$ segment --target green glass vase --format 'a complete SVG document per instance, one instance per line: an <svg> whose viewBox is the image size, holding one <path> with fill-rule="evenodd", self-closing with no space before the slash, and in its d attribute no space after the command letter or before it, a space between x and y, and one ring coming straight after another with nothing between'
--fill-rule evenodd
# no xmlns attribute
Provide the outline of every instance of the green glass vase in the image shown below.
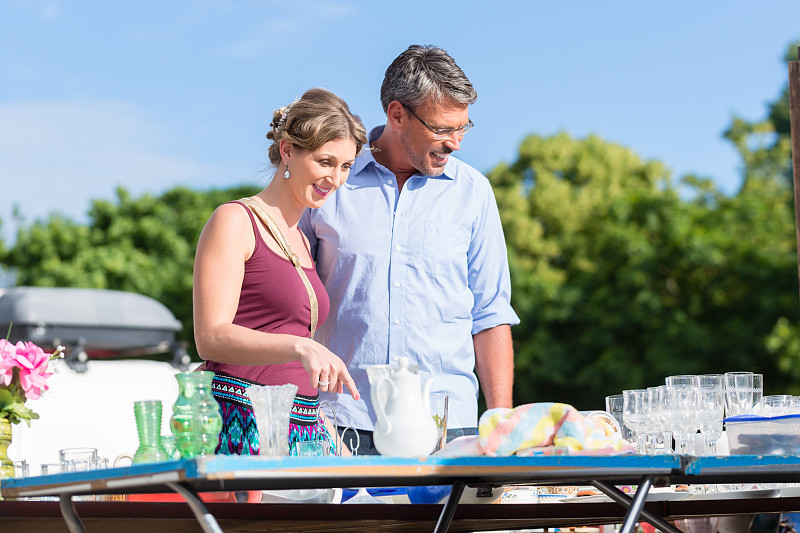
<svg viewBox="0 0 800 533"><path fill-rule="evenodd" d="M211 384L215 373L206 371L186 372L176 374L179 390L178 397L172 408L173 412L170 421L170 427L175 439L177 448L183 459L206 455L213 455L219 442L219 436L222 426L222 419L217 401L213 397L211 393Z"/></svg>
<svg viewBox="0 0 800 533"><path fill-rule="evenodd" d="M160 432L162 417L162 405L161 401L155 400L134 401L134 412L139 440L139 446L133 457L133 463L144 463L166 461L170 459L169 454L162 445Z"/></svg>
<svg viewBox="0 0 800 533"><path fill-rule="evenodd" d="M8 456L8 448L12 440L12 432L11 425L8 419L0 418L0 479L7 478L11 478L15 477L14 465Z"/></svg>

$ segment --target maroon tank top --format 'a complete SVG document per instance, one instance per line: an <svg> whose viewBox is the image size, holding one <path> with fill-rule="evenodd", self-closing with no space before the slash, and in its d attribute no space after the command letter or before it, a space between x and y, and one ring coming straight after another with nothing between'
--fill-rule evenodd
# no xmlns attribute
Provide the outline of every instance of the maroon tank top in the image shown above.
<svg viewBox="0 0 800 533"><path fill-rule="evenodd" d="M253 214L248 208L239 202L231 202L241 205L247 212L250 218L255 237L255 247L252 255L246 262L237 311L232 323L263 332L286 334L310 338L310 305L308 293L297 270L285 256L274 251L264 242ZM291 382L299 386L298 394L313 396L318 390L311 387L309 377L299 361L277 364L268 364L255 366L230 364L208 361L207 370L250 380L265 385L280 385ZM316 294L318 302L318 327L322 325L329 313L330 305L327 293L314 267L303 268Z"/></svg>

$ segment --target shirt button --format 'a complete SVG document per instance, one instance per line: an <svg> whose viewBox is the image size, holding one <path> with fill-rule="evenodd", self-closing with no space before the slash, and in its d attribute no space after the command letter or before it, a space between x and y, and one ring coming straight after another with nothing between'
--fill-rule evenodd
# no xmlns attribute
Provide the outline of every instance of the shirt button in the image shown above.
<svg viewBox="0 0 800 533"><path fill-rule="evenodd" d="M387 179L387 184L391 185L393 182L393 180L389 179L388 181Z"/></svg>
<svg viewBox="0 0 800 533"><path fill-rule="evenodd" d="M400 245L398 245L395 247L396 251L400 252L401 250L402 249Z"/></svg>
<svg viewBox="0 0 800 533"><path fill-rule="evenodd" d="M401 284L399 283L401 282L395 282L394 286L399 288Z"/></svg>
<svg viewBox="0 0 800 533"><path fill-rule="evenodd" d="M394 324L397 325L401 322L400 321L399 319L394 319Z"/></svg>

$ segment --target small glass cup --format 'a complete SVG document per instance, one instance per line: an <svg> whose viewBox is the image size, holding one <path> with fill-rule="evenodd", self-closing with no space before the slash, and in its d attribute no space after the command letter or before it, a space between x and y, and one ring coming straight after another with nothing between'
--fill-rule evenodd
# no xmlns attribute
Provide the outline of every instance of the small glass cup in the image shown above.
<svg viewBox="0 0 800 533"><path fill-rule="evenodd" d="M767 417L781 416L782 415L790 414L792 407L792 403L793 397L790 395L769 395L761 398L756 406L756 414Z"/></svg>
<svg viewBox="0 0 800 533"><path fill-rule="evenodd" d="M13 462L15 474L16 478L28 477L30 472L29 465L26 460L18 460Z"/></svg>
<svg viewBox="0 0 800 533"><path fill-rule="evenodd" d="M97 448L68 448L59 450L59 456L62 471L68 472L92 470L97 468Z"/></svg>
<svg viewBox="0 0 800 533"><path fill-rule="evenodd" d="M174 435L161 435L161 444L163 448L167 453L168 458L171 460L177 460L181 459L180 452L177 447L176 441Z"/></svg>
<svg viewBox="0 0 800 533"><path fill-rule="evenodd" d="M46 475L57 474L62 471L62 467L60 463L44 463L40 465L40 469L41 475Z"/></svg>
<svg viewBox="0 0 800 533"><path fill-rule="evenodd" d="M298 456L330 456L330 443L326 440L315 440L313 441L300 441L295 444L295 448Z"/></svg>

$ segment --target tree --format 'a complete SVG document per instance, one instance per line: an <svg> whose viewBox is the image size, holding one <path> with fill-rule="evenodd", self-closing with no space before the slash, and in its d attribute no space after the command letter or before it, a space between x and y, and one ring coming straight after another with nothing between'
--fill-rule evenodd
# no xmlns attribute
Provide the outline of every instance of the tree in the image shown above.
<svg viewBox="0 0 800 533"><path fill-rule="evenodd" d="M251 187L238 187L201 192L178 186L158 196L146 195L134 199L124 188L118 188L116 202L95 199L89 213L89 225L82 225L60 215L52 215L19 231L14 246L0 257L0 264L15 270L18 285L61 287L81 287L123 290L150 296L167 306L184 326L178 338L189 342L193 355L192 298L192 275L194 255L199 235L207 219L218 205L230 200L254 194L257 190Z"/></svg>
<svg viewBox="0 0 800 533"><path fill-rule="evenodd" d="M508 242L513 289L513 303L523 322L514 329L517 367L515 399L518 403L534 401L567 401L583 408L602 408L604 395L661 383L668 374L705 373L748 368L767 358L763 343L778 318L792 309L794 291L787 291L796 265L793 254L793 216L786 201L785 189L768 182L755 182L734 198L726 198L707 181L688 175L675 187L662 163L641 160L631 151L593 136L575 141L564 133L551 137L530 136L522 143L517 160L490 173ZM766 366L765 375L775 376L775 365Z"/></svg>
<svg viewBox="0 0 800 533"><path fill-rule="evenodd" d="M790 187L793 180L792 176L789 90L787 81L777 99L768 105L768 111L766 117L758 121L748 121L739 117L734 117L732 124L724 134L734 145L741 156L744 164L744 181L777 179L781 179ZM786 62L798 60L798 48L800 40L790 45L784 56Z"/></svg>
<svg viewBox="0 0 800 533"><path fill-rule="evenodd" d="M793 191L793 176L789 92L787 83L783 87L777 99L768 105L766 117L758 121L750 122L737 117L725 135L732 141L741 155L745 165L745 187L749 187L752 182L757 180L778 181L789 191ZM800 375L800 328L794 313L789 313L777 321L771 333L766 340L767 351L776 362L780 381L785 385L779 391L794 394L800 394L800 384L797 379ZM790 45L784 56L785 62L798 60L798 48L800 40ZM793 201L789 196L785 201L789 204Z"/></svg>

